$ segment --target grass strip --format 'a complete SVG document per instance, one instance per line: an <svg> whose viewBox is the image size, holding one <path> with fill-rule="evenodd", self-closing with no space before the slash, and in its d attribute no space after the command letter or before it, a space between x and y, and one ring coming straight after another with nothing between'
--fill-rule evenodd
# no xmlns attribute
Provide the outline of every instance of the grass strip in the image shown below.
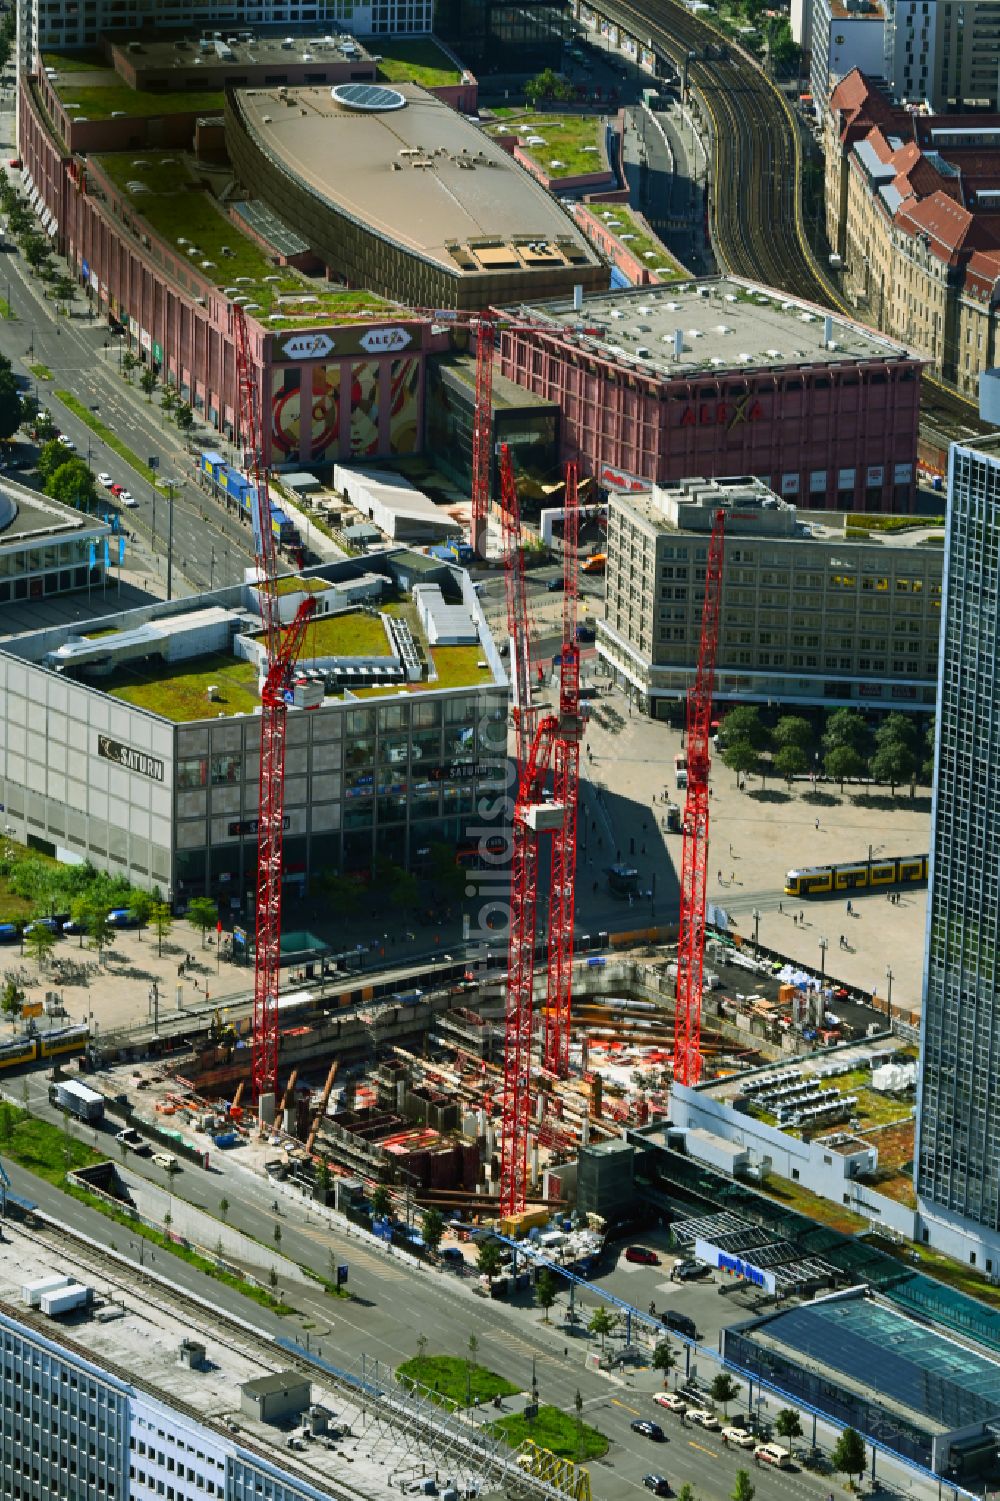
<svg viewBox="0 0 1000 1501"><path fill-rule="evenodd" d="M61 389L56 389L54 395L121 458L138 472L144 479L148 479L148 467L138 455L117 437L113 430L101 420L71 392ZM169 489L165 484L157 481L155 487L160 493L167 494Z"/></svg>
<svg viewBox="0 0 1000 1501"><path fill-rule="evenodd" d="M404 1387L423 1386L437 1403L462 1408L477 1402L491 1401L495 1396L513 1396L521 1390L517 1385L495 1373L464 1358L445 1355L419 1355L401 1364L397 1369L397 1378Z"/></svg>
<svg viewBox="0 0 1000 1501"><path fill-rule="evenodd" d="M163 1232L146 1225L127 1211L115 1209L99 1196L68 1182L67 1173L108 1160L107 1154L97 1152L76 1137L69 1116L63 1128L33 1117L4 1100L0 1105L0 1151L16 1163L154 1245L186 1262L215 1280L233 1288L279 1316L293 1314L295 1310L265 1289L260 1288L221 1268L200 1253L178 1244Z"/></svg>
<svg viewBox="0 0 1000 1501"><path fill-rule="evenodd" d="M38 362L30 363L27 367L34 376L39 380L48 381L53 378L51 369L43 363Z"/></svg>
<svg viewBox="0 0 1000 1501"><path fill-rule="evenodd" d="M530 1420L519 1414L508 1416L490 1425L491 1431L504 1439L515 1450L527 1439L559 1457L580 1461L601 1458L608 1450L609 1442L605 1435L595 1428L551 1405L544 1404L539 1406L537 1417Z"/></svg>

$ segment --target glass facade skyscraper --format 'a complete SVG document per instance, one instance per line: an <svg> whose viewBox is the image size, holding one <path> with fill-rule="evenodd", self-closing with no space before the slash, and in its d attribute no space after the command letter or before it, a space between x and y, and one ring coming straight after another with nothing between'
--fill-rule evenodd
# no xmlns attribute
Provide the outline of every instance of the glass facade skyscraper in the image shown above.
<svg viewBox="0 0 1000 1501"><path fill-rule="evenodd" d="M1000 437L990 437L970 446L954 445L951 450L932 824L932 857L927 929L917 1147L915 1170L923 1239L990 1273L1000 1269L1000 974L997 955L998 887L1000 872Z"/></svg>

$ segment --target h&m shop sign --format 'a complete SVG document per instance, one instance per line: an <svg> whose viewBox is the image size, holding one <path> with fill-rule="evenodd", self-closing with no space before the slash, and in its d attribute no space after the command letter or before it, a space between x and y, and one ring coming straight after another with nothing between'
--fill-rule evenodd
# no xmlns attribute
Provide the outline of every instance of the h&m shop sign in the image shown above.
<svg viewBox="0 0 1000 1501"><path fill-rule="evenodd" d="M373 356L395 353L406 349L412 342L413 337L410 331L400 326L379 328L338 330L335 338L325 332L300 331L284 339L278 344L275 358L300 361L324 359L332 354L348 356L362 354Z"/></svg>
<svg viewBox="0 0 1000 1501"><path fill-rule="evenodd" d="M709 400L688 403L680 407L680 415L676 425L683 427L709 427L722 428L729 431L748 423L754 423L764 420L765 412L761 400L752 392L727 399Z"/></svg>

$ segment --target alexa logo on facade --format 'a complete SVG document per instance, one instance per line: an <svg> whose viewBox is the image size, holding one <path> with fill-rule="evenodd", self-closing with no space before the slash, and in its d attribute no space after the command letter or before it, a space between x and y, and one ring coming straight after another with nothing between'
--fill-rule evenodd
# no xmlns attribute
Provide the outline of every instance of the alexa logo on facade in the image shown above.
<svg viewBox="0 0 1000 1501"><path fill-rule="evenodd" d="M334 341L325 333L312 334L304 333L293 336L282 345L283 356L294 359L319 359L330 353L334 348Z"/></svg>
<svg viewBox="0 0 1000 1501"><path fill-rule="evenodd" d="M363 335L359 341L360 347L367 353L374 354L394 352L405 348L411 343L411 334L398 326L376 330L372 330Z"/></svg>

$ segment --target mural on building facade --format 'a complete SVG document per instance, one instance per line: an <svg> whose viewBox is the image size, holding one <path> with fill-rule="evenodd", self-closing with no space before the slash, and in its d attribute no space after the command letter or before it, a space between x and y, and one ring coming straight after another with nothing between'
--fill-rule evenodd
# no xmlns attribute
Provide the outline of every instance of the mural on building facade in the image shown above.
<svg viewBox="0 0 1000 1501"><path fill-rule="evenodd" d="M375 455L379 448L380 363L374 360L358 361L352 365L350 446L352 457L362 457Z"/></svg>
<svg viewBox="0 0 1000 1501"><path fill-rule="evenodd" d="M300 367L282 368L275 367L272 376L272 449L276 463L288 460L298 461L301 457L301 371Z"/></svg>
<svg viewBox="0 0 1000 1501"><path fill-rule="evenodd" d="M341 383L340 364L317 365L312 368L312 398L311 457L314 462L331 462L339 457L339 440L341 401L340 397Z"/></svg>
<svg viewBox="0 0 1000 1501"><path fill-rule="evenodd" d="M390 447L393 454L408 454L416 452L418 445L420 362L416 357L411 356L391 361Z"/></svg>

